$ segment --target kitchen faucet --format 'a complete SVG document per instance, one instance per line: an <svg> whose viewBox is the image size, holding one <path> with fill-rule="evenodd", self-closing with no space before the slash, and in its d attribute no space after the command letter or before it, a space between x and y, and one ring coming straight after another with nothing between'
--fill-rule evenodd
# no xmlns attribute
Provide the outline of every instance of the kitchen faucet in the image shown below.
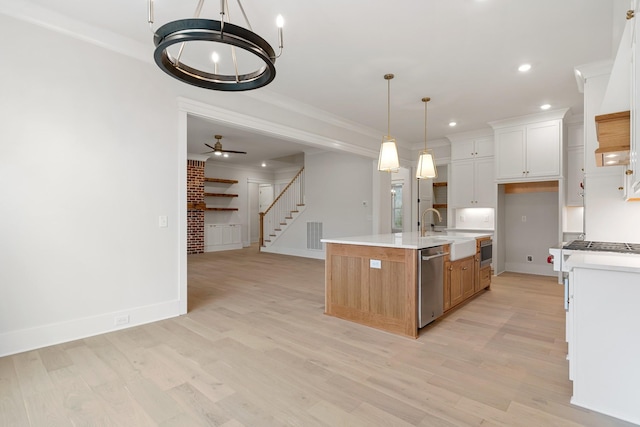
<svg viewBox="0 0 640 427"><path fill-rule="evenodd" d="M421 219L421 236L424 237L426 233L425 224L425 216L427 212L432 211L436 214L438 218L438 222L442 222L442 218L440 212L437 210L433 208L428 208L423 211Z"/></svg>

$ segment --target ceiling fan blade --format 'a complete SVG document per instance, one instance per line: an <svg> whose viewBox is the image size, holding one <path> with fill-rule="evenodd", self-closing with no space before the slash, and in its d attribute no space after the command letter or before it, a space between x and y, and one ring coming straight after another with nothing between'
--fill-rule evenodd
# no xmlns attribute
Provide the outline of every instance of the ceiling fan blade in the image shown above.
<svg viewBox="0 0 640 427"><path fill-rule="evenodd" d="M243 154L247 154L247 152L242 151L226 150L221 150L222 152L231 153Z"/></svg>
<svg viewBox="0 0 640 427"><path fill-rule="evenodd" d="M216 151L207 151L209 152L200 153L204 155L205 154L207 154L215 152Z"/></svg>
<svg viewBox="0 0 640 427"><path fill-rule="evenodd" d="M212 146L206 143L204 143L204 145L210 148L214 151L215 151L215 148Z"/></svg>

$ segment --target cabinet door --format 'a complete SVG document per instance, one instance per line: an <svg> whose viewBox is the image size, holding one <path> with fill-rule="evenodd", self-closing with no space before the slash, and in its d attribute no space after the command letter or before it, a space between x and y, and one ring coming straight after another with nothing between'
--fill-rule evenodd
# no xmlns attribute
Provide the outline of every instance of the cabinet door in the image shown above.
<svg viewBox="0 0 640 427"><path fill-rule="evenodd" d="M567 197L566 204L569 206L583 206L583 188L582 188L584 173L584 148L573 148L568 150L567 179Z"/></svg>
<svg viewBox="0 0 640 427"><path fill-rule="evenodd" d="M475 147L474 140L466 140L462 141L457 141L451 144L451 161L460 160L465 160L475 158L475 154L476 150Z"/></svg>
<svg viewBox="0 0 640 427"><path fill-rule="evenodd" d="M526 129L526 177L531 178L548 176L551 177L558 177L562 174L560 169L561 161L561 136L560 121L555 120L528 125Z"/></svg>
<svg viewBox="0 0 640 427"><path fill-rule="evenodd" d="M517 127L500 129L496 134L496 179L524 178L525 174L525 129L522 125Z"/></svg>
<svg viewBox="0 0 640 427"><path fill-rule="evenodd" d="M494 174L495 174L494 162L492 158L486 159L479 159L475 161L474 181L475 199L474 207L495 207L495 195L496 191Z"/></svg>
<svg viewBox="0 0 640 427"><path fill-rule="evenodd" d="M236 244L241 243L241 225L237 224L232 224L231 226L230 224L231 232L231 243Z"/></svg>
<svg viewBox="0 0 640 427"><path fill-rule="evenodd" d="M475 291L474 284L474 280L475 276L474 271L475 261L475 257L469 257L461 260L461 264L460 269L461 269L462 293L462 299L463 301L470 297L474 295Z"/></svg>
<svg viewBox="0 0 640 427"><path fill-rule="evenodd" d="M205 237L205 246L212 246L221 245L223 241L223 236L222 227L218 225L207 225L207 231Z"/></svg>
<svg viewBox="0 0 640 427"><path fill-rule="evenodd" d="M486 138L477 139L473 142L475 142L475 157L490 157L494 155L494 142L492 137L488 137Z"/></svg>
<svg viewBox="0 0 640 427"><path fill-rule="evenodd" d="M461 260L452 262L449 268L450 295L450 299L451 307L455 306L463 301L463 275L462 273Z"/></svg>
<svg viewBox="0 0 640 427"><path fill-rule="evenodd" d="M450 200L448 200L448 205L452 207L470 207L474 206L474 163L473 159L468 161L462 161L452 162L451 165L450 178L451 182L448 184L450 188Z"/></svg>

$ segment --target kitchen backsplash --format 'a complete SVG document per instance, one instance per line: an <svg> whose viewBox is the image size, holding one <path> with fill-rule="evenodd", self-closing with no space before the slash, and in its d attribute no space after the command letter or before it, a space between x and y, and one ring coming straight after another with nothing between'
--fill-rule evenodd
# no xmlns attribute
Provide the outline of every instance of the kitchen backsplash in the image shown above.
<svg viewBox="0 0 640 427"><path fill-rule="evenodd" d="M452 228L469 229L490 230L494 229L495 212L493 208L461 208L457 209L454 209L453 216L453 221L454 227L449 227Z"/></svg>

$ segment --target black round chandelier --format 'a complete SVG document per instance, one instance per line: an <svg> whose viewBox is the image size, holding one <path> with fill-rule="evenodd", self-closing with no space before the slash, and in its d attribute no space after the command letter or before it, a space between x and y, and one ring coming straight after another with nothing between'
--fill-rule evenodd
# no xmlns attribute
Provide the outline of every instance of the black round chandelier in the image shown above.
<svg viewBox="0 0 640 427"><path fill-rule="evenodd" d="M239 0L237 2L249 29L230 23L227 0L221 0L221 20L203 19L199 17L204 0L199 0L194 18L181 19L164 24L154 32L154 59L159 68L171 76L185 83L207 89L223 91L244 91L260 88L270 83L276 76L275 62L282 52L282 18L278 17L278 35L280 52L276 55L275 51L267 41L252 31L245 12ZM213 52L214 70L206 70L203 61L196 65L183 60L186 45L191 42L215 43L230 46L230 60L226 73L218 71L218 54ZM251 62L249 70L240 70L238 56L241 52L250 53ZM149 10L149 23L153 25L153 0L148 0Z"/></svg>

